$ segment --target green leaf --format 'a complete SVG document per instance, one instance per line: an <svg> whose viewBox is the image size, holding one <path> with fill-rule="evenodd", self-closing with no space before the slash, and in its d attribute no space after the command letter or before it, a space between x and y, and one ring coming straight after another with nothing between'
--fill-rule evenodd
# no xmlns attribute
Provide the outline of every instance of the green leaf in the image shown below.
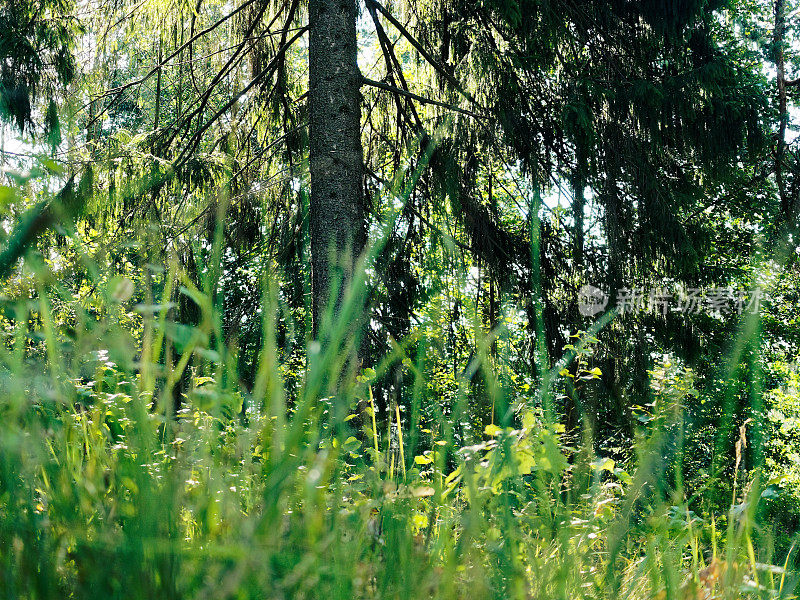
<svg viewBox="0 0 800 600"><path fill-rule="evenodd" d="M0 208L6 208L10 204L14 203L18 198L17 192L14 188L6 186L0 186Z"/></svg>
<svg viewBox="0 0 800 600"><path fill-rule="evenodd" d="M488 436L495 437L503 431L499 426L492 424L485 426L484 433Z"/></svg>
<svg viewBox="0 0 800 600"><path fill-rule="evenodd" d="M355 450L361 446L361 442L353 436L349 436L345 441L343 445L343 450L347 452L351 452Z"/></svg>
<svg viewBox="0 0 800 600"><path fill-rule="evenodd" d="M597 471L606 471L613 472L615 466L615 462L613 459L600 457L591 463L593 469Z"/></svg>

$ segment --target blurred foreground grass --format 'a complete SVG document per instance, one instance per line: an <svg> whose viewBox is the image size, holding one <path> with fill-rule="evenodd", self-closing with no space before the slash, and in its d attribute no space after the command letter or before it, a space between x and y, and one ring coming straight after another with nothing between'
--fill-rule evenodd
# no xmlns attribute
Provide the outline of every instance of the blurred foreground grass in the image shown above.
<svg viewBox="0 0 800 600"><path fill-rule="evenodd" d="M357 375L348 365L346 335L323 346L311 343L297 396L287 402L271 321L275 313L274 293L264 292L265 340L255 389L247 391L238 386L234 362L213 340L216 307L199 289L182 288L202 309L203 318L184 341L184 351L206 362L205 376L194 375L177 414L173 414L172 389L185 363L168 372L155 366L169 336L168 304L140 306L143 351L138 355L120 304L128 282L116 280L107 286L109 310L100 321L74 301L75 329L68 345L53 328L51 304L65 300L52 292L6 310L20 325L0 350L2 397L0 424L0 588L3 598L155 599L190 598L698 598L793 598L798 576L790 567L793 557L773 555L769 524L759 522L759 500L768 482L739 468L741 445L737 447L734 492L728 514L694 514L681 486L668 475L676 458L666 451L681 413L682 383L661 373L660 387L628 466L594 455L583 440L570 438L537 408L511 398L508 424L487 426L467 447L458 447L453 425L459 413L425 423L414 409L426 388L422 366L405 362L416 378L410 406L376 418L370 384L379 373L369 369ZM492 393L507 394L498 380ZM32 340L29 321L38 323Z"/></svg>

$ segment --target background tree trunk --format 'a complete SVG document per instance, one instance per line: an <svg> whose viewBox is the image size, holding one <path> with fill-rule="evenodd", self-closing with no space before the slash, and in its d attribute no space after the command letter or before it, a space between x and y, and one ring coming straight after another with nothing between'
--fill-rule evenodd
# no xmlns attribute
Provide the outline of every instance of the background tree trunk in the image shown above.
<svg viewBox="0 0 800 600"><path fill-rule="evenodd" d="M341 282L335 302L335 312L339 310L344 290L351 279L353 265L365 242L364 215L362 187L363 157L360 128L360 92L361 76L357 63L356 25L357 13L355 0L309 0L310 39L309 44L309 118L311 184L310 223L312 267L313 327L315 336L319 333L320 321L331 296L332 285Z"/></svg>
<svg viewBox="0 0 800 600"><path fill-rule="evenodd" d="M785 59L784 55L785 33L785 0L776 0L774 7L774 13L773 48L777 79L777 89L779 108L779 119L775 158L775 179L781 207L781 215L788 223L790 218L790 208L783 175L783 165L785 154L785 141L788 118L785 76Z"/></svg>

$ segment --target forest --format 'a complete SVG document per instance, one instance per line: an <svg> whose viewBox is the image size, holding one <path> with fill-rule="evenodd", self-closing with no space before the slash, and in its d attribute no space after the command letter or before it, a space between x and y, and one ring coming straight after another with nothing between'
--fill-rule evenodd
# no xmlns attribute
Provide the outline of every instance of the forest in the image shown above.
<svg viewBox="0 0 800 600"><path fill-rule="evenodd" d="M0 0L0 598L11 600L481 599L628 600L788 599L800 597L800 0Z"/></svg>

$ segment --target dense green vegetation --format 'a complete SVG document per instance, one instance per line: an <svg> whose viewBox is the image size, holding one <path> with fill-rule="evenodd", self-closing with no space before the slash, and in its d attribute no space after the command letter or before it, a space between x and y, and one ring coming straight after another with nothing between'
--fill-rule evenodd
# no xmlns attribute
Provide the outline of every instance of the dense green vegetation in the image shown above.
<svg viewBox="0 0 800 600"><path fill-rule="evenodd" d="M796 598L800 581L800 164L795 123L800 76L799 5L794 0L622 1L612 0L307 0L9 0L0 6L0 595L10 599L381 598Z"/></svg>

